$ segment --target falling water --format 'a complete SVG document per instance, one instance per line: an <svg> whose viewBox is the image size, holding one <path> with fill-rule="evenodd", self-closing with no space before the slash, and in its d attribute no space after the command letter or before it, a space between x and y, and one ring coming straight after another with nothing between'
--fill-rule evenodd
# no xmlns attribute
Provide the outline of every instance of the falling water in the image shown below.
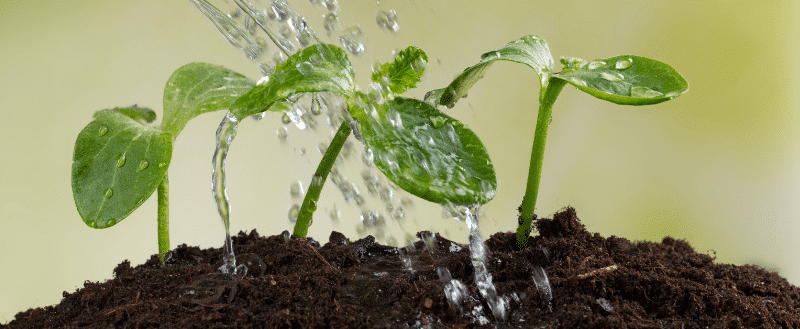
<svg viewBox="0 0 800 329"><path fill-rule="evenodd" d="M485 264L488 253L488 248L482 238L479 230L477 214L479 205L473 205L465 207L466 223L469 230L469 246L472 263L475 275L475 281L481 295L486 301L490 308L496 320L505 321L508 302L505 298L498 296L495 286L492 281L492 276L486 268Z"/></svg>
<svg viewBox="0 0 800 329"><path fill-rule="evenodd" d="M229 218L230 214L230 206L226 188L225 187L225 161L229 147L236 134L238 121L234 115L229 112L222 121L216 133L216 146L212 166L212 191L217 204L218 211L222 219L225 228L226 234L223 250L223 264L219 269L222 273L231 274L235 274L239 268L237 268L230 232Z"/></svg>

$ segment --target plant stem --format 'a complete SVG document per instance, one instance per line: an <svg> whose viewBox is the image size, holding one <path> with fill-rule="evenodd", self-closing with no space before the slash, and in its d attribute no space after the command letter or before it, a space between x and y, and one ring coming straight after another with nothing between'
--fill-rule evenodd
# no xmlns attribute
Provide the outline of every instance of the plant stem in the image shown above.
<svg viewBox="0 0 800 329"><path fill-rule="evenodd" d="M298 214L298 216L292 236L299 238L305 238L312 220L312 216L317 207L316 205L320 195L323 186L333 165L345 142L352 130L349 122L344 120L323 156L313 177Z"/></svg>
<svg viewBox="0 0 800 329"><path fill-rule="evenodd" d="M542 88L540 99L540 103L534 139L531 154L531 158L525 196L524 194L520 215L521 223L518 227L517 234L517 244L520 250L524 250L527 246L528 235L529 236L537 198L541 175L546 138L552 113L552 108L560 92L567 82L556 78L549 78L547 85Z"/></svg>
<svg viewBox="0 0 800 329"><path fill-rule="evenodd" d="M158 219L157 229L158 231L158 239L159 261L162 268L165 264L165 258L170 246L169 239L169 202L168 198L169 190L168 174L165 174L164 178L158 187L157 191L158 207L157 205Z"/></svg>

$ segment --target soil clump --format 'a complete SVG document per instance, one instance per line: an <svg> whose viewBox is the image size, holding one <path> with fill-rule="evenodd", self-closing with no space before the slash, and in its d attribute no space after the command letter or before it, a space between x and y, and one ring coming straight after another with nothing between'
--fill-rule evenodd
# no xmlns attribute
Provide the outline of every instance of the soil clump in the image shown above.
<svg viewBox="0 0 800 329"><path fill-rule="evenodd" d="M540 235L529 238L528 249L517 253L514 233L496 233L486 241L491 254L486 264L499 294L508 300L507 320L497 321L477 290L468 248L436 235L432 249L421 240L410 247L401 249L377 244L372 236L352 242L336 231L324 247L312 239L290 239L288 233L264 238L255 231L239 234L233 239L238 262L248 265L248 273L234 277L220 274L221 249L202 249L181 245L171 252L166 267L160 268L155 254L144 264L132 268L126 260L113 269L114 278L104 282L87 282L73 294L65 292L61 304L19 312L6 327L13 328L153 328L605 328L800 328L800 290L775 273L753 265L716 264L711 256L695 252L687 242L666 237L660 243L631 241L613 236L607 238L587 232L572 208L566 208L550 217L533 221ZM469 295L460 307L451 307L443 291L446 283L436 272L441 266L449 270L453 277L466 285ZM545 287L540 268L544 270L550 285ZM419 237L431 234L420 231Z"/></svg>

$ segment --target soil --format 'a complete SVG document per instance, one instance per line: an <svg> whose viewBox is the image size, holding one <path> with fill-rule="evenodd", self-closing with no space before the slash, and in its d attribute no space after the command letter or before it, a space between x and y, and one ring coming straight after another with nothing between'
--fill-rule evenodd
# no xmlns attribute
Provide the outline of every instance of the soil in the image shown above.
<svg viewBox="0 0 800 329"><path fill-rule="evenodd" d="M238 260L249 265L248 274L234 277L218 273L222 251L182 245L172 251L165 267L160 269L156 256L134 268L125 260L113 270L114 278L102 283L88 281L74 293L64 292L61 304L22 311L5 327L14 328L154 328L519 328L800 328L800 290L777 274L753 265L714 264L714 257L694 251L687 242L667 237L660 243L636 242L613 236L607 238L587 232L572 208L566 208L547 219L534 220L539 236L529 238L529 249L517 253L514 233L496 233L486 242L492 254L486 264L501 297L509 304L505 321L496 320L474 282L474 272L467 247L435 235L435 242L427 245L422 239L412 247L400 249L376 244L372 236L352 242L336 231L322 247L314 240L288 238L288 233L264 238L254 231L233 238ZM451 305L443 292L447 281L439 278L443 267L468 287L469 295L461 305ZM401 256L410 260L410 267L404 267ZM419 232L418 237L431 236L429 232Z"/></svg>

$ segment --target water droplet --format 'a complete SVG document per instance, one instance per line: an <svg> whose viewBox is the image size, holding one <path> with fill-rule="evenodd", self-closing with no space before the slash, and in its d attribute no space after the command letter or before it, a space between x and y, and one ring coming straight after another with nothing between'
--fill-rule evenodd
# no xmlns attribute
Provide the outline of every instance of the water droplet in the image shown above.
<svg viewBox="0 0 800 329"><path fill-rule="evenodd" d="M327 10L332 12L337 11L338 11L338 4L337 0L322 0L321 3Z"/></svg>
<svg viewBox="0 0 800 329"><path fill-rule="evenodd" d="M288 137L288 131L286 127L279 127L276 132L278 137L279 141L283 142L287 141Z"/></svg>
<svg viewBox="0 0 800 329"><path fill-rule="evenodd" d="M365 203L365 199L359 194L357 194L353 196L353 200L355 201L356 205L361 206L363 206Z"/></svg>
<svg viewBox="0 0 800 329"><path fill-rule="evenodd" d="M607 72L601 72L601 77L606 80L614 82L618 81L622 81L624 77L620 74L616 72L609 73Z"/></svg>
<svg viewBox="0 0 800 329"><path fill-rule="evenodd" d="M324 182L324 180L321 175L317 174L316 174L314 175L313 175L311 183L312 186L322 186Z"/></svg>
<svg viewBox="0 0 800 329"><path fill-rule="evenodd" d="M365 49L364 45L360 41L363 35L363 33L359 25L354 25L347 29L344 33L340 35L339 39L343 46L351 53L358 56L364 53Z"/></svg>
<svg viewBox="0 0 800 329"><path fill-rule="evenodd" d="M299 72L304 76L308 77L314 74L314 69L313 65L309 62L302 62L298 64L297 63L296 67Z"/></svg>
<svg viewBox="0 0 800 329"><path fill-rule="evenodd" d="M158 164L159 168L163 167L167 164L164 162L162 162Z"/></svg>
<svg viewBox="0 0 800 329"><path fill-rule="evenodd" d="M251 116L252 119L256 121L260 121L262 119L266 116L266 112L261 112L256 114L255 114Z"/></svg>
<svg viewBox="0 0 800 329"><path fill-rule="evenodd" d="M323 25L329 36L339 28L339 21L338 17L335 13L331 12L331 13L324 15L323 16Z"/></svg>
<svg viewBox="0 0 800 329"><path fill-rule="evenodd" d="M619 70L626 69L630 67L632 65L633 59L629 57L630 58L618 60L615 64L615 68Z"/></svg>
<svg viewBox="0 0 800 329"><path fill-rule="evenodd" d="M393 191L387 188L381 188L379 191L379 195L381 200L385 203L390 203L393 197Z"/></svg>
<svg viewBox="0 0 800 329"><path fill-rule="evenodd" d="M287 124L291 122L291 120L288 114L289 113L284 113L281 119L284 124Z"/></svg>
<svg viewBox="0 0 800 329"><path fill-rule="evenodd" d="M399 26L397 22L396 23L397 17L397 13L393 10L386 11L384 10L379 10L376 15L376 21L379 26L390 31L394 33L399 31Z"/></svg>
<svg viewBox="0 0 800 329"><path fill-rule="evenodd" d="M358 56L364 53L365 49L364 45L356 40L352 37L348 36L340 36L340 41L347 50L354 55Z"/></svg>
<svg viewBox="0 0 800 329"><path fill-rule="evenodd" d="M290 186L290 196L295 199L301 198L304 194L303 185L302 187L302 182L298 181L293 183Z"/></svg>
<svg viewBox="0 0 800 329"><path fill-rule="evenodd" d="M381 215L376 211L363 210L360 217L362 224L366 227L380 227L385 226L385 216Z"/></svg>
<svg viewBox="0 0 800 329"><path fill-rule="evenodd" d="M341 213L339 210L338 211L336 207L334 204L333 208L330 213L330 217L332 221L337 221L340 219Z"/></svg>
<svg viewBox="0 0 800 329"><path fill-rule="evenodd" d="M108 127L103 125L104 126L100 126L98 130L98 135L101 136L105 135L108 131Z"/></svg>
<svg viewBox="0 0 800 329"><path fill-rule="evenodd" d="M631 97L646 98L653 98L665 96L661 92L642 86L631 86L630 93Z"/></svg>
<svg viewBox="0 0 800 329"><path fill-rule="evenodd" d="M136 205L139 206L140 206L146 201L147 197L142 197L138 199L137 198Z"/></svg>
<svg viewBox="0 0 800 329"><path fill-rule="evenodd" d="M392 218L396 220L401 220L405 218L405 212L403 208L401 207L397 207L392 213Z"/></svg>
<svg viewBox="0 0 800 329"><path fill-rule="evenodd" d="M317 147L318 151L322 154L324 155L328 148L328 147L325 143L321 142L320 142Z"/></svg>
<svg viewBox="0 0 800 329"><path fill-rule="evenodd" d="M126 162L126 155L124 152L118 159L116 163L116 166L119 168L124 166Z"/></svg>
<svg viewBox="0 0 800 329"><path fill-rule="evenodd" d="M369 167L373 165L374 161L373 160L373 153L371 149L368 148L367 147L362 155L362 161L363 161L365 165Z"/></svg>
<svg viewBox="0 0 800 329"><path fill-rule="evenodd" d="M113 192L111 188L107 188L104 193L105 198L111 198L113 196Z"/></svg>
<svg viewBox="0 0 800 329"><path fill-rule="evenodd" d="M139 164L138 166L138 170L140 170L140 171L145 169L148 168L149 164L148 160L142 159Z"/></svg>
<svg viewBox="0 0 800 329"><path fill-rule="evenodd" d="M606 62L599 60L595 60L588 64L588 68L591 70L593 70L602 67L606 65Z"/></svg>
<svg viewBox="0 0 800 329"><path fill-rule="evenodd" d="M315 92L312 97L311 108L310 110L313 115L320 115L322 112L321 103L320 105L319 95Z"/></svg>
<svg viewBox="0 0 800 329"><path fill-rule="evenodd" d="M299 213L300 206L296 204L295 204L291 206L288 212L288 218L291 223L295 223L297 220Z"/></svg>

